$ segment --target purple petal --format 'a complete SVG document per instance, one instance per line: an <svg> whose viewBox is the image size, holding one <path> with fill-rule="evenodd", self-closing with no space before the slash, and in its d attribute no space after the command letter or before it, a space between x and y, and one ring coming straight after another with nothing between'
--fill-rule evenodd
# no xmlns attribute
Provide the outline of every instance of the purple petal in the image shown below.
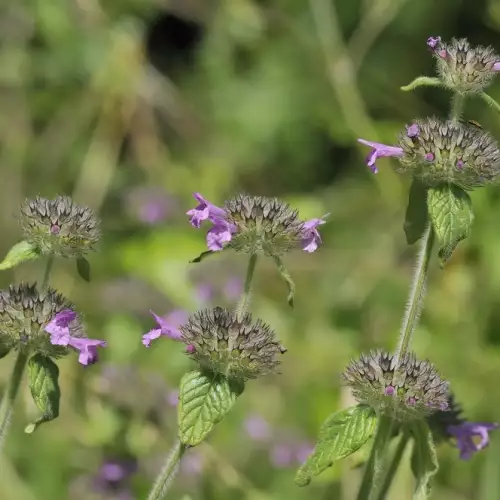
<svg viewBox="0 0 500 500"><path fill-rule="evenodd" d="M232 233L230 224L224 223L218 223L211 228L208 232L206 237L207 245L208 249L212 251L221 251L227 243L231 241L232 237Z"/></svg>
<svg viewBox="0 0 500 500"><path fill-rule="evenodd" d="M493 423L469 422L465 422L459 425L451 426L447 428L449 434L455 437L457 441L457 446L460 451L460 458L463 460L467 460L471 458L474 453L483 449L488 445L489 441L488 431L493 430L499 427L499 424ZM480 437L480 442L475 444L473 437Z"/></svg>
<svg viewBox="0 0 500 500"><path fill-rule="evenodd" d="M69 345L80 352L78 361L85 366L96 363L98 360L97 347L106 347L106 342L101 340L84 338L71 337Z"/></svg>
<svg viewBox="0 0 500 500"><path fill-rule="evenodd" d="M67 332L69 335L69 324L78 317L75 312L69 309L65 309L55 315L51 321L46 325L45 330L50 334L57 335L61 335Z"/></svg>
<svg viewBox="0 0 500 500"><path fill-rule="evenodd" d="M366 163L374 173L377 173L378 171L375 165L376 160L381 157L386 157L401 156L404 154L402 148L369 141L362 139L358 139L358 142L364 145L368 146L372 149L366 158Z"/></svg>
<svg viewBox="0 0 500 500"><path fill-rule="evenodd" d="M416 137L419 135L420 131L418 124L414 123L407 127L407 136L411 138Z"/></svg>
<svg viewBox="0 0 500 500"><path fill-rule="evenodd" d="M199 203L199 205L193 209L189 210L186 214L190 216L190 222L193 227L199 228L203 220L209 220L215 223L222 220L225 220L226 216L224 209L216 206L204 199L200 193L194 193L194 197Z"/></svg>
<svg viewBox="0 0 500 500"><path fill-rule="evenodd" d="M317 218L309 220L304 223L302 227L302 249L307 252L312 253L318 248L322 241L321 237L318 230L316 228L327 221L322 219L328 215L328 213L321 218Z"/></svg>
<svg viewBox="0 0 500 500"><path fill-rule="evenodd" d="M495 71L500 71L500 62L498 62L494 64L493 69Z"/></svg>
<svg viewBox="0 0 500 500"><path fill-rule="evenodd" d="M162 335L162 330L160 329L153 329L147 333L142 336L142 342L145 347L150 347L152 341L157 339L158 338Z"/></svg>
<svg viewBox="0 0 500 500"><path fill-rule="evenodd" d="M434 49L441 43L441 37L437 36L438 37L429 37L427 40L427 44L429 48Z"/></svg>
<svg viewBox="0 0 500 500"><path fill-rule="evenodd" d="M178 328L187 318L187 313L184 311L182 311L182 317L178 316L180 311L176 310L170 313L166 318L164 318L156 314L152 311L150 311L154 317L157 324L160 328L161 335L166 336L172 339L176 340L180 339L182 334ZM153 330L144 336L145 337L155 330ZM151 338L158 338L159 334L158 336Z"/></svg>

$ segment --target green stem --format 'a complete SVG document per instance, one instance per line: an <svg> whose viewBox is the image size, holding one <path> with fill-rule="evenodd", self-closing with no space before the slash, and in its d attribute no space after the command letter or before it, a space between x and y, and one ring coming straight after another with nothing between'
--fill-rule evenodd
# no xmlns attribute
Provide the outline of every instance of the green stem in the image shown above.
<svg viewBox="0 0 500 500"><path fill-rule="evenodd" d="M249 303L250 303L251 289L252 282L257 260L257 254L252 254L249 260L243 292L239 300L237 305L236 310L237 317L241 320L244 316L248 309Z"/></svg>
<svg viewBox="0 0 500 500"><path fill-rule="evenodd" d="M167 491L171 484L178 470L179 463L183 455L186 450L186 446L179 440L177 440L172 449L163 468L157 477L151 490L148 496L148 500L162 500L166 495Z"/></svg>
<svg viewBox="0 0 500 500"><path fill-rule="evenodd" d="M49 255L48 259L47 260L46 267L44 273L43 280L41 285L41 289L43 290L47 288L48 288L50 274L53 266L54 259L53 255Z"/></svg>
<svg viewBox="0 0 500 500"><path fill-rule="evenodd" d="M450 120L456 122L460 120L463 110L465 98L465 94L457 92L455 92L452 99L452 104L450 114Z"/></svg>
<svg viewBox="0 0 500 500"><path fill-rule="evenodd" d="M410 438L410 432L404 432L400 439L396 448L394 454L385 474L384 479L380 488L377 495L376 500L384 500L388 492L396 473L400 463L405 450Z"/></svg>
<svg viewBox="0 0 500 500"><path fill-rule="evenodd" d="M394 360L396 365L408 351L412 338L412 334L417 323L424 299L428 270L434 239L434 232L430 223L423 234L421 241L421 245L416 265L415 272L406 310L403 319L400 335L399 345Z"/></svg>
<svg viewBox="0 0 500 500"><path fill-rule="evenodd" d="M18 354L4 395L0 405L0 448L3 445L10 422L10 417L12 413L13 405L17 396L24 371L27 363L28 355L25 351L20 350Z"/></svg>
<svg viewBox="0 0 500 500"><path fill-rule="evenodd" d="M373 500L377 497L381 482L381 478L384 468L385 455L392 435L393 424L394 422L392 418L384 415L380 415L378 426L369 458L365 468L364 474L358 494L357 500Z"/></svg>

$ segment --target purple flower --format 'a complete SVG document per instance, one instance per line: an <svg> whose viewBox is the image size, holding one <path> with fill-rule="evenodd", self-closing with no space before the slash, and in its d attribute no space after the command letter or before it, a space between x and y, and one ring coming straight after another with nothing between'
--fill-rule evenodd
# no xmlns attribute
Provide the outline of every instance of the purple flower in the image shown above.
<svg viewBox="0 0 500 500"><path fill-rule="evenodd" d="M500 62L498 62L494 64L493 69L495 71L500 71Z"/></svg>
<svg viewBox="0 0 500 500"><path fill-rule="evenodd" d="M375 164L376 160L380 157L384 157L403 156L403 149L400 147L391 146L379 143L363 140L365 139L358 139L358 142L372 148L370 152L366 158L366 162L369 167L373 173L377 173L378 171Z"/></svg>
<svg viewBox="0 0 500 500"><path fill-rule="evenodd" d="M98 472L92 479L92 489L106 496L117 500L132 500L135 498L128 483L132 475L137 472L137 461L131 458L129 459L118 459L105 461L101 466Z"/></svg>
<svg viewBox="0 0 500 500"><path fill-rule="evenodd" d="M419 135L420 131L420 129L417 123L410 124L412 125L407 126L407 136L411 138L413 137L417 137Z"/></svg>
<svg viewBox="0 0 500 500"><path fill-rule="evenodd" d="M302 229L302 249L307 252L311 253L315 251L322 242L321 236L316 228L320 225L326 222L324 219L328 214L321 218L317 218L304 222Z"/></svg>
<svg viewBox="0 0 500 500"><path fill-rule="evenodd" d="M202 220L208 220L215 224L221 221L226 221L226 214L224 209L216 206L204 199L200 193L194 193L194 197L199 203L199 205L193 209L189 210L186 214L190 216L190 222L194 228L200 228Z"/></svg>
<svg viewBox="0 0 500 500"><path fill-rule="evenodd" d="M257 415L255 415L246 419L244 423L244 427L246 432L251 439L257 441L265 441L269 439L271 435L271 429L267 421L263 418Z"/></svg>
<svg viewBox="0 0 500 500"><path fill-rule="evenodd" d="M427 44L430 49L435 49L441 42L441 37L437 36L438 37L429 37L427 40Z"/></svg>
<svg viewBox="0 0 500 500"><path fill-rule="evenodd" d="M500 424L493 423L469 422L465 422L458 425L452 425L447 428L448 433L456 438L458 447L460 451L460 458L463 460L467 460L471 458L474 453L483 449L489 444L489 438L488 431L498 428ZM478 444L472 439L475 437L481 438Z"/></svg>
<svg viewBox="0 0 500 500"><path fill-rule="evenodd" d="M221 251L227 243L231 241L232 235L236 230L233 225L223 221L220 221L213 226L208 232L206 238L208 248L212 251Z"/></svg>
<svg viewBox="0 0 500 500"><path fill-rule="evenodd" d="M153 329L144 335L142 337L142 342L146 347L150 347L152 341L162 336L166 336L174 340L179 340L182 335L178 327L188 319L188 316L186 312L182 310L176 310L169 313L166 318L157 315L152 311L150 311L156 321L158 328Z"/></svg>
<svg viewBox="0 0 500 500"><path fill-rule="evenodd" d="M71 334L70 324L77 319L76 313L70 309L66 309L57 314L47 325L45 329L50 335L50 341L52 345L59 345L71 347L79 352L79 362L85 366L92 364L98 361L97 347L106 347L106 341L73 336Z"/></svg>

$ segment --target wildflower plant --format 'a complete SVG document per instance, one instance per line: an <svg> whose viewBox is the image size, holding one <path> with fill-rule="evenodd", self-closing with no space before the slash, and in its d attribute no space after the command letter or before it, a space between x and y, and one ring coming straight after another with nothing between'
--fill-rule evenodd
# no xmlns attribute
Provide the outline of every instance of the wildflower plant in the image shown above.
<svg viewBox="0 0 500 500"><path fill-rule="evenodd" d="M38 197L34 200L27 200L20 210L20 220L25 239L10 250L0 267L5 270L25 262L47 255L47 262L42 283L11 285L8 289L0 291L0 352L2 358L12 351L18 352L10 380L0 406L0 442L4 441L10 420L13 404L17 396L24 372L28 368L29 385L33 399L42 414L36 421L25 428L25 432L32 433L40 424L57 418L59 413L60 391L58 383L59 370L55 360L72 352L78 353L78 362L86 367L98 361L98 348L107 346L105 341L87 338L81 317L70 301L48 284L54 256L81 259L97 243L99 236L99 222L89 208L78 206L68 197L59 196L54 201Z"/></svg>
<svg viewBox="0 0 500 500"><path fill-rule="evenodd" d="M278 199L244 195L239 195L225 203L223 207L218 207L196 193L197 206L187 212L191 225L198 229L205 220L211 224L206 236L208 250L192 262L199 262L209 255L230 249L250 256L244 286L236 307L232 310L220 307L207 308L196 312L180 326L153 313L156 324L155 328L143 335L142 343L149 348L153 341L163 336L184 344L186 354L197 363L198 368L185 374L180 382L178 410L178 439L165 464L150 492L149 500L163 498L177 470L177 465L188 448L199 445L232 408L250 380L276 373L286 350L278 340L272 327L249 313L251 288L258 255L273 258L281 274L288 284L288 301L292 306L294 289L293 281L283 265L282 256L295 248L300 247L308 253L314 252L322 242L317 227L325 222L323 218L304 221L300 220L297 212Z"/></svg>
<svg viewBox="0 0 500 500"><path fill-rule="evenodd" d="M495 423L465 421L450 391L450 385L428 360L419 360L411 350L412 337L423 307L428 270L436 242L441 268L450 259L459 242L468 237L474 217L469 191L496 181L500 168L500 149L492 136L476 124L462 120L466 98L478 95L499 111L499 106L484 91L500 69L500 59L491 48L473 47L465 40L454 40L446 44L440 37L430 37L427 44L436 59L438 77L420 77L401 90L407 91L423 86L441 86L453 92L452 108L448 118L427 117L415 119L403 127L395 143L388 145L359 138L360 143L371 148L365 162L373 173L377 173L377 163L386 157L394 157L394 171L412 177L404 228L408 244L420 243L414 275L395 353L372 351L351 362L342 375L343 382L350 388L358 404L330 415L321 427L315 449L297 472L296 483L305 487L313 478L338 461L352 454L371 440L371 446L357 500L384 500L407 446L412 441L412 470L415 477L414 500L429 499L432 478L439 468L434 444L454 439L464 461L487 446L490 432L499 426ZM394 440L398 440L395 446L388 446ZM389 449L393 452L389 460Z"/></svg>

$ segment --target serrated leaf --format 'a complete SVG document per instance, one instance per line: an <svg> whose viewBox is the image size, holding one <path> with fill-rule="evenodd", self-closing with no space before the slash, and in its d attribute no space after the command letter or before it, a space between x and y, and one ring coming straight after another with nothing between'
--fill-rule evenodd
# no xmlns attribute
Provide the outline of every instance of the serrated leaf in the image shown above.
<svg viewBox="0 0 500 500"><path fill-rule="evenodd" d="M26 241L21 241L13 246L9 251L7 255L4 259L0 264L0 270L5 270L14 267L23 262L34 260L40 257L41 255L37 247L33 244Z"/></svg>
<svg viewBox="0 0 500 500"><path fill-rule="evenodd" d="M432 223L433 229L439 243L439 256L442 267L451 256L458 243L468 236L474 218L471 200L468 194L460 188L454 185L445 185L434 188L430 188L428 192L427 202L430 219Z"/></svg>
<svg viewBox="0 0 500 500"><path fill-rule="evenodd" d="M193 371L184 375L180 382L178 412L179 428L179 436L182 443L190 446L194 446L202 442L215 425L230 411L236 400L243 390L243 385L220 375L198 371Z"/></svg>
<svg viewBox="0 0 500 500"><path fill-rule="evenodd" d="M300 486L305 486L309 484L312 478L332 466L334 462L345 458L363 446L374 433L377 422L376 414L371 407L364 405L359 405L335 413L329 416L323 424L320 430L317 444L313 452L298 471L294 481Z"/></svg>
<svg viewBox="0 0 500 500"><path fill-rule="evenodd" d="M91 282L91 273L90 264L86 258L81 256L79 257L78 257L76 262L77 270L78 273L81 278L87 282Z"/></svg>
<svg viewBox="0 0 500 500"><path fill-rule="evenodd" d="M418 180L414 178L409 191L409 196L404 225L404 229L406 236L407 243L411 245L418 241L422 236L428 223L427 194L427 188Z"/></svg>
<svg viewBox="0 0 500 500"><path fill-rule="evenodd" d="M57 366L51 359L40 354L35 354L29 361L28 365L29 369L29 383L32 396L35 403L42 413L42 414L36 421L25 428L25 433L32 433L41 424L57 418L59 414L60 391L58 383L59 370Z"/></svg>
<svg viewBox="0 0 500 500"><path fill-rule="evenodd" d="M420 420L412 424L411 431L414 439L413 450L411 461L411 466L416 482L413 500L428 500L430 493L430 482L432 478L437 472L439 468L435 449L431 430L425 420Z"/></svg>

